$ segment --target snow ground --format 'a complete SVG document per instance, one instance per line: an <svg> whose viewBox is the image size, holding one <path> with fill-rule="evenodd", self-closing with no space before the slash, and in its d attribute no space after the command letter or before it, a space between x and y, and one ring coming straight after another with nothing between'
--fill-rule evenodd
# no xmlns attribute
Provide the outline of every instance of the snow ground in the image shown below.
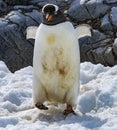
<svg viewBox="0 0 117 130"><path fill-rule="evenodd" d="M70 114L66 117L62 114L60 108L50 106L50 110L46 112L40 111L33 106L32 95L32 67L27 67L13 73L10 72L4 62L0 61L0 130L117 130L117 65L111 68L109 67L105 67L100 64L95 65L89 62L81 63L81 72L80 70L81 78L81 90L80 94L78 98L78 106L76 110L77 115Z"/></svg>

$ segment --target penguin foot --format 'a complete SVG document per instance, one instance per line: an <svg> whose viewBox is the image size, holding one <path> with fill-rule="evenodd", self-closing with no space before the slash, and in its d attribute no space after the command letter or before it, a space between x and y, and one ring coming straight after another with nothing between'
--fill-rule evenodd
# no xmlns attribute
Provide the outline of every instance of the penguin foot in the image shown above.
<svg viewBox="0 0 117 130"><path fill-rule="evenodd" d="M36 103L35 105L38 109L43 110L48 110L48 107L47 107L41 103Z"/></svg>
<svg viewBox="0 0 117 130"><path fill-rule="evenodd" d="M67 104L67 108L64 110L63 114L67 116L67 115L71 113L75 114L75 113L72 108L72 106Z"/></svg>

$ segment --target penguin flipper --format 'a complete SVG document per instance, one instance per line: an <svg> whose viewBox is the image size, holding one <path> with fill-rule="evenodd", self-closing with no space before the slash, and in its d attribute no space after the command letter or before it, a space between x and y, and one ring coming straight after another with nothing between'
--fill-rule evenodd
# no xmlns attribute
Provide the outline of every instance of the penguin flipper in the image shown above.
<svg viewBox="0 0 117 130"><path fill-rule="evenodd" d="M27 26L26 33L26 39L35 39L36 34L38 27L36 26L29 26L28 28Z"/></svg>

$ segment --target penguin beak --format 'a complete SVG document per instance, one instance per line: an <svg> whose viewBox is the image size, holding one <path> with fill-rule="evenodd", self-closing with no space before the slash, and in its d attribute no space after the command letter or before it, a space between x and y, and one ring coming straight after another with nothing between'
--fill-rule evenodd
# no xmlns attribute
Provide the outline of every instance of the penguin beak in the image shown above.
<svg viewBox="0 0 117 130"><path fill-rule="evenodd" d="M53 20L53 15L48 13L46 15L46 20L49 22Z"/></svg>

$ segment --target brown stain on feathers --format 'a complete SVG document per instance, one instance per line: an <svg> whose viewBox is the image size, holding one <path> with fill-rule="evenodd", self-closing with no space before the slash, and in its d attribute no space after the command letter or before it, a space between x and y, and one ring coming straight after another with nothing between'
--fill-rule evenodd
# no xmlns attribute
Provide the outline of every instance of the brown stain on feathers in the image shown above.
<svg viewBox="0 0 117 130"><path fill-rule="evenodd" d="M49 97L49 94L45 86L42 86L42 87L44 90L46 98L48 101L51 101Z"/></svg>
<svg viewBox="0 0 117 130"><path fill-rule="evenodd" d="M63 69L59 69L59 73L62 75L66 74L65 73L65 70Z"/></svg>
<svg viewBox="0 0 117 130"><path fill-rule="evenodd" d="M58 46L60 45L58 44L56 44L55 37L54 35L50 35L47 37L48 43L46 44L50 45L54 45L53 44L56 46L49 46L47 50L46 51L45 55L43 56L42 65L43 74L42 75L44 82L43 87L45 94L46 97L49 102L54 101L65 103L67 99L67 94L70 89L71 85L72 87L74 83L74 78L73 80L71 74L71 70L70 66L69 61L64 59L66 55L63 48ZM58 82L58 88L52 87L55 85L51 84L52 80L54 80L53 83L54 81ZM59 91L55 91L56 88Z"/></svg>
<svg viewBox="0 0 117 130"><path fill-rule="evenodd" d="M52 34L48 36L47 41L48 44L54 44L55 42L55 36L56 35Z"/></svg>

